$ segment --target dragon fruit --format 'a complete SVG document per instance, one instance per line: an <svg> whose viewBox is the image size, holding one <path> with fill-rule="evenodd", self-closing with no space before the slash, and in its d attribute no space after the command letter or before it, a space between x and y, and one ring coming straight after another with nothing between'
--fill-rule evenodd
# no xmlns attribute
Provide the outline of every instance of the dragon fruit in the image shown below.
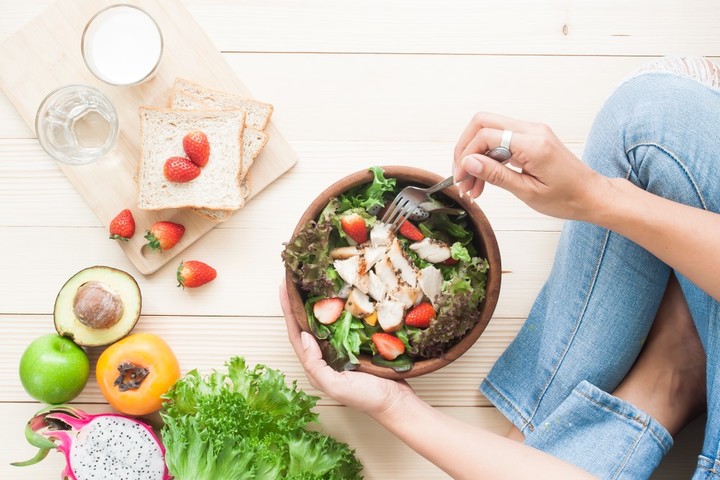
<svg viewBox="0 0 720 480"><path fill-rule="evenodd" d="M134 480L166 480L170 478L165 462L165 448L149 426L135 419L117 414L107 413L92 415L68 406L61 405L48 407L38 412L28 423L25 434L28 441L40 449L35 457L24 462L12 463L16 466L32 465L44 459L50 450L55 448L66 456L66 467L61 475L62 479L76 480L95 479Z"/></svg>

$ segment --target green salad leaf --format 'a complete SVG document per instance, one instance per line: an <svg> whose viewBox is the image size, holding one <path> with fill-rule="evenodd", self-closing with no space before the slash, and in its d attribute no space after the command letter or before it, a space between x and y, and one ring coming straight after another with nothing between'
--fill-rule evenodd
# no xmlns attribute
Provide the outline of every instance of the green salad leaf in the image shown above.
<svg viewBox="0 0 720 480"><path fill-rule="evenodd" d="M299 389L294 381L291 387L286 385L284 375L278 371L261 365L249 368L242 357L233 357L227 364L227 373L216 371L204 376L196 370L189 372L174 385L165 396L161 416L164 422L162 436L166 451L166 463L171 474L178 480L232 480L323 479L332 480L359 479L362 466L347 445L318 432L307 430L307 426L318 419L312 411L319 397L310 396Z"/></svg>
<svg viewBox="0 0 720 480"><path fill-rule="evenodd" d="M383 170L379 167L374 166L369 169L373 174L373 179L370 184L358 186L344 193L339 196L340 208L337 210L341 213L351 209L361 208L365 211L371 210L374 207L381 208L385 203L385 195L394 192L397 180L385 178Z"/></svg>

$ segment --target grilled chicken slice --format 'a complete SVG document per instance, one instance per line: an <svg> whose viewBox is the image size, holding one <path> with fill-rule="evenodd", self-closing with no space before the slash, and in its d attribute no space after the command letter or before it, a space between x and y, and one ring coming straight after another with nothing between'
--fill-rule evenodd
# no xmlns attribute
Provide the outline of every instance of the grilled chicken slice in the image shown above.
<svg viewBox="0 0 720 480"><path fill-rule="evenodd" d="M366 271L370 270L374 267L377 262L381 260L387 251L387 247L378 247L366 246L361 253L364 259L365 263Z"/></svg>
<svg viewBox="0 0 720 480"><path fill-rule="evenodd" d="M332 264L339 275L347 284L354 285L357 281L360 256L356 255L344 260L335 260Z"/></svg>
<svg viewBox="0 0 720 480"><path fill-rule="evenodd" d="M376 264L374 270L376 274L385 286L387 290L394 290L398 285L398 279L395 272L393 265L389 259L390 258L385 257Z"/></svg>
<svg viewBox="0 0 720 480"><path fill-rule="evenodd" d="M345 304L345 309L354 316L359 318L363 318L371 314L375 311L375 307L368 296L356 287L350 293Z"/></svg>
<svg viewBox="0 0 720 480"><path fill-rule="evenodd" d="M374 271L370 271L368 274L369 285L368 286L368 294L376 301L380 301L384 299L387 291L385 285L380 278L376 275Z"/></svg>
<svg viewBox="0 0 720 480"><path fill-rule="evenodd" d="M401 279L408 285L414 288L417 284L417 269L406 256L399 241L396 238L392 243L388 251L387 255L395 269L399 274Z"/></svg>
<svg viewBox="0 0 720 480"><path fill-rule="evenodd" d="M398 287L389 293L389 297L390 297L400 302L405 309L412 307L422 299L421 291L417 288L401 282Z"/></svg>
<svg viewBox="0 0 720 480"><path fill-rule="evenodd" d="M391 225L380 222L377 222L373 227L370 232L370 242L372 247L386 247L390 245L395 235L391 231Z"/></svg>
<svg viewBox="0 0 720 480"><path fill-rule="evenodd" d="M420 258L421 258L432 263L440 263L450 258L451 254L450 247L444 242L426 237L422 241L411 244L409 248L416 252Z"/></svg>
<svg viewBox="0 0 720 480"><path fill-rule="evenodd" d="M334 249L330 251L330 257L334 260L339 259L344 260L361 253L356 246L349 246L345 247L339 247Z"/></svg>
<svg viewBox="0 0 720 480"><path fill-rule="evenodd" d="M419 286L426 297L429 299L436 311L438 310L438 301L441 295L442 284L444 280L442 274L439 269L438 269L433 266L428 266L420 271Z"/></svg>
<svg viewBox="0 0 720 480"><path fill-rule="evenodd" d="M399 330L401 327L403 322L404 310L402 303L396 300L388 299L377 303L376 308L378 316L378 322L383 330L386 332L393 332Z"/></svg>

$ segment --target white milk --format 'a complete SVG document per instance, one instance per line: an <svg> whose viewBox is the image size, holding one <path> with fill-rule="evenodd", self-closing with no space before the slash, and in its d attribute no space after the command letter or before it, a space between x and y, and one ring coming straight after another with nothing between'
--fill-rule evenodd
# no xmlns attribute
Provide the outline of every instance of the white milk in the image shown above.
<svg viewBox="0 0 720 480"><path fill-rule="evenodd" d="M83 55L89 69L101 80L114 85L131 85L145 80L153 73L159 62L162 52L162 38L159 28L152 18L140 9L125 5L117 5L101 11L90 21L83 36Z"/></svg>

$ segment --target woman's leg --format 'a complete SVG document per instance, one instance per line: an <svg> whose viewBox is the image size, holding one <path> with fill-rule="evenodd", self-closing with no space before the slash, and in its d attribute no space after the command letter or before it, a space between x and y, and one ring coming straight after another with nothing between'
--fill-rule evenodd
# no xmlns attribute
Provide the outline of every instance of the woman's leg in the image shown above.
<svg viewBox="0 0 720 480"><path fill-rule="evenodd" d="M683 294L676 279L672 277L640 356L626 377L611 395L586 382L581 382L563 402L527 439L527 444L581 467L603 478L636 480L648 477L672 444L671 437L705 409L705 355Z"/></svg>
<svg viewBox="0 0 720 480"><path fill-rule="evenodd" d="M620 383L635 362L664 293L671 270L638 246L617 235L588 224L568 221L562 235L553 269L521 332L495 366L482 386L484 392L532 442L538 428L546 429L550 417L578 386L578 395L597 404L636 414L625 402L609 395ZM718 212L720 199L718 116L720 109L720 92L692 80L663 72L638 76L624 84L614 93L598 116L587 144L585 160L604 175L626 178L645 189L676 201ZM680 281L706 348L711 324L707 300L697 299L693 288L682 277ZM656 440L657 462L671 442L664 428L649 418L650 440ZM599 467L596 452L590 452L589 462ZM650 461L648 472L655 467Z"/></svg>
<svg viewBox="0 0 720 480"><path fill-rule="evenodd" d="M639 357L628 374L613 393L613 395L635 406L655 419L673 436L692 420L706 410L706 356L695 327L688 306L677 279L672 276L647 339ZM513 425L507 437L519 441L525 441L524 435Z"/></svg>
<svg viewBox="0 0 720 480"><path fill-rule="evenodd" d="M673 437L692 420L706 410L706 357L686 301L677 279L673 276L670 281L645 345L638 359L629 373L613 393L613 395L637 407L658 421Z"/></svg>

